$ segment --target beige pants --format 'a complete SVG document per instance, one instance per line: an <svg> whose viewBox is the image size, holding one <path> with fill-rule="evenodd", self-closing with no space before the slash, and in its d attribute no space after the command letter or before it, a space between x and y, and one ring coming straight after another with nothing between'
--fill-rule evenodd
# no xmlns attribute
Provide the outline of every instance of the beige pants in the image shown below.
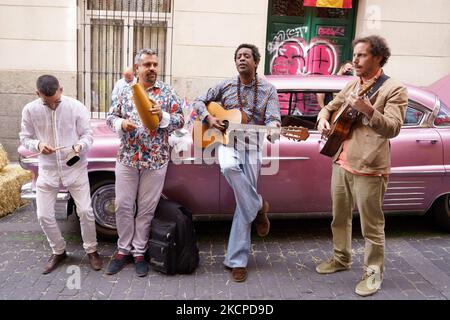
<svg viewBox="0 0 450 320"><path fill-rule="evenodd" d="M116 161L116 180L115 184L116 200L115 206L116 212L116 222L119 239L117 243L119 252L126 255L130 253L134 256L144 255L147 248L147 244L149 237L150 227L164 184L165 177L168 165L158 170L141 169L141 170L126 166ZM137 212L134 211L137 204Z"/></svg>
<svg viewBox="0 0 450 320"><path fill-rule="evenodd" d="M43 230L52 249L53 254L61 254L65 251L66 245L55 218L55 208L56 198L59 188L59 179L46 179L44 174L38 176L36 187L36 198L37 214L38 220ZM88 254L97 251L97 244L95 224L95 219L91 204L90 189L87 171L85 169L73 183L67 187L76 205L77 213L79 217L82 237L83 241L83 247Z"/></svg>
<svg viewBox="0 0 450 320"><path fill-rule="evenodd" d="M333 164L333 168L331 186L333 205L333 220L331 225L333 234L334 258L341 263L347 266L351 264L352 219L352 213L355 203L359 212L361 224L362 234L365 240L364 266L374 265L379 266L382 273L384 269L385 236L384 231L385 222L382 205L387 186L387 177L355 175L343 169L338 164Z"/></svg>

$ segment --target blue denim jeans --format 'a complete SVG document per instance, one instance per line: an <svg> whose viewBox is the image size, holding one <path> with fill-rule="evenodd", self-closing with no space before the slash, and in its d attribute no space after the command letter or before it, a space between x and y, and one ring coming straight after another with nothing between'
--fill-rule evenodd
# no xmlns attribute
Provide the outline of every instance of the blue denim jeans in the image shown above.
<svg viewBox="0 0 450 320"><path fill-rule="evenodd" d="M227 252L224 262L225 265L232 268L239 267L246 267L251 248L251 224L256 217L257 213L262 208L262 198L257 191L257 181L261 168L262 152L259 150L237 150L232 147L220 146L218 150L218 154L221 170L226 179L233 190L236 202L236 207L233 219L228 243Z"/></svg>

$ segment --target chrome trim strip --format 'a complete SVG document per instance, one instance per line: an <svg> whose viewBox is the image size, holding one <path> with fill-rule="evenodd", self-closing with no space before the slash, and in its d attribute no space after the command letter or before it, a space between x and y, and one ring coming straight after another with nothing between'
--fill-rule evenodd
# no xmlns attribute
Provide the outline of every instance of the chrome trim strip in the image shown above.
<svg viewBox="0 0 450 320"><path fill-rule="evenodd" d="M412 205L423 205L423 202L418 203L416 202L411 202L411 203L391 204L387 204L383 203L383 206L397 206Z"/></svg>
<svg viewBox="0 0 450 320"><path fill-rule="evenodd" d="M425 187L388 187L388 190L404 190L419 189L425 189Z"/></svg>
<svg viewBox="0 0 450 320"><path fill-rule="evenodd" d="M406 195L410 196L417 195L425 195L425 193L418 192L416 193L412 192L414 193L386 193L385 196L391 196Z"/></svg>
<svg viewBox="0 0 450 320"><path fill-rule="evenodd" d="M194 163L198 162L198 164L205 164L205 162L212 163L216 163L214 162L219 161L215 158L199 158L191 157L187 157L185 158L181 158L171 159L170 162L173 163L179 164L187 162L194 162Z"/></svg>
<svg viewBox="0 0 450 320"><path fill-rule="evenodd" d="M177 162L180 161L182 162L187 161L194 161L197 159L194 157L188 157L186 158L177 158Z"/></svg>
<svg viewBox="0 0 450 320"><path fill-rule="evenodd" d="M389 184L423 184L426 182L424 181L389 181Z"/></svg>
<svg viewBox="0 0 450 320"><path fill-rule="evenodd" d="M32 182L24 184L21 188L21 199L28 200L36 200L36 191L32 189ZM67 202L70 198L70 193L68 192L58 192L56 200L59 202Z"/></svg>
<svg viewBox="0 0 450 320"><path fill-rule="evenodd" d="M69 192L65 192L63 193L61 192L57 194L57 201L68 201L70 199L70 195Z"/></svg>
<svg viewBox="0 0 450 320"><path fill-rule="evenodd" d="M263 157L262 161L267 160L299 160L308 160L311 158L307 157Z"/></svg>
<svg viewBox="0 0 450 320"><path fill-rule="evenodd" d="M437 170L435 171L405 171L399 172L393 171L392 170L391 175L420 175L437 174L443 174L447 171L443 170Z"/></svg>
<svg viewBox="0 0 450 320"><path fill-rule="evenodd" d="M424 198L385 198L384 201L405 201L420 200L424 200Z"/></svg>
<svg viewBox="0 0 450 320"><path fill-rule="evenodd" d="M21 163L26 164L38 164L38 162L39 162L37 158L32 158L26 159L28 158L22 158Z"/></svg>
<svg viewBox="0 0 450 320"><path fill-rule="evenodd" d="M440 110L440 101L438 97L435 97L435 104L430 116L427 119L427 124L431 127L437 128L436 127L434 124L434 122Z"/></svg>
<svg viewBox="0 0 450 320"><path fill-rule="evenodd" d="M99 162L116 162L116 158L88 158L88 161L89 163L94 162L98 163Z"/></svg>
<svg viewBox="0 0 450 320"><path fill-rule="evenodd" d="M281 161L292 160L308 160L311 158L307 157L264 157L263 156L262 161L283 160ZM196 161L196 160L199 161L201 160L198 158L190 157L186 158L181 158L177 159L177 162ZM203 161L213 161L216 159L208 158L206 159L201 159Z"/></svg>

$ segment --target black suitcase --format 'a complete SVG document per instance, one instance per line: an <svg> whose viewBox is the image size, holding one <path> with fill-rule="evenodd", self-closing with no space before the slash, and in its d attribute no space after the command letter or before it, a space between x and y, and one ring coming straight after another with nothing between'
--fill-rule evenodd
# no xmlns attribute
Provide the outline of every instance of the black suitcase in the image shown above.
<svg viewBox="0 0 450 320"><path fill-rule="evenodd" d="M148 247L147 251L149 263L154 270L168 274L176 274L176 258L175 241L176 223L173 221L167 221L155 218L152 220L150 238L148 242Z"/></svg>
<svg viewBox="0 0 450 320"><path fill-rule="evenodd" d="M166 199L160 199L151 224L150 233L146 258L152 268L157 271L167 274L181 273L186 274L192 273L197 267L199 263L199 251L197 245L196 235L191 212L177 203Z"/></svg>

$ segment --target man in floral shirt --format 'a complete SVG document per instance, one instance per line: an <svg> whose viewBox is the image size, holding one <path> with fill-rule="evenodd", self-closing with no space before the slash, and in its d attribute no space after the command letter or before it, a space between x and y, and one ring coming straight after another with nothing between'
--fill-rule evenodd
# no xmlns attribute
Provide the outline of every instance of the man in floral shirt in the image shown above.
<svg viewBox="0 0 450 320"><path fill-rule="evenodd" d="M153 50L146 48L138 52L135 58L135 65L137 69L138 81L145 89L149 98L157 102L149 112L159 116L159 127L155 130L151 130L143 125L133 102L132 90L130 85L125 86L113 100L106 120L109 127L119 135L121 142L119 147L115 173L116 177L115 191L116 195L116 222L119 239L117 252L107 267L106 274L114 274L120 271L133 255L137 276L146 276L148 272L148 265L144 258L152 219L162 191L169 158L169 146L168 139L171 132L184 126L184 120L181 105L181 100L177 95L172 87L158 80L157 75L158 59L156 54Z"/></svg>

